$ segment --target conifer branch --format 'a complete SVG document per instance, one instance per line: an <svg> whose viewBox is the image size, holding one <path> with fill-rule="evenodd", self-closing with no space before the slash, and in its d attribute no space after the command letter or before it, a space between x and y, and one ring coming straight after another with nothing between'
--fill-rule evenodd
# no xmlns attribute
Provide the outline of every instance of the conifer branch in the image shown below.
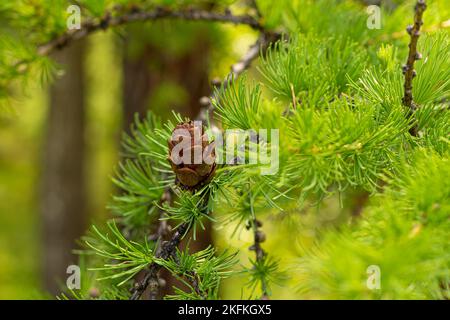
<svg viewBox="0 0 450 320"><path fill-rule="evenodd" d="M193 225L189 222L184 222L177 228L169 241L162 241L160 248L158 248L155 254L155 259L166 260L173 256L176 251L183 238L191 229ZM132 293L131 300L135 300L139 299L147 288L153 283L155 278L157 279L159 270L161 269L161 265L155 262L151 264L148 268L143 280L140 282L135 284L134 288L132 289ZM206 204L209 200L209 195L206 195L203 200ZM165 196L163 195L161 203ZM195 289L195 282L194 287Z"/></svg>
<svg viewBox="0 0 450 320"><path fill-rule="evenodd" d="M203 296L204 295L200 289L199 284L199 277L197 273L193 271L188 273L189 276L184 278L191 284L194 289L194 290L199 296Z"/></svg>
<svg viewBox="0 0 450 320"><path fill-rule="evenodd" d="M247 25L256 30L263 30L263 26L253 17L249 15L234 15L228 10L223 13L213 12L199 9L179 10L172 10L168 8L159 7L151 11L144 11L134 7L131 12L121 13L115 17L111 12L107 12L100 20L91 20L83 23L80 29L70 30L50 41L37 47L39 55L48 55L54 51L65 47L75 40L83 38L99 30L105 30L111 27L116 27L135 22L152 21L162 19L175 19L193 21L204 21L228 23L239 25Z"/></svg>
<svg viewBox="0 0 450 320"><path fill-rule="evenodd" d="M250 193L249 199L250 203L250 207L252 218L250 223L253 231L254 244L248 250L255 251L256 259L256 264L262 264L266 256L266 252L265 252L260 244L266 240L266 235L260 230L258 230L262 227L262 223L257 219L254 210L253 204L253 200ZM269 294L267 284L265 279L263 278L261 281L262 296L261 299L265 300L269 299Z"/></svg>
<svg viewBox="0 0 450 320"><path fill-rule="evenodd" d="M173 235L171 239L167 242L163 242L161 249L156 255L156 258L166 260L173 255L176 249L180 243L183 237L189 230L189 223L184 223L179 226ZM144 292L154 280L161 267L162 266L156 263L152 263L149 267L142 281L136 283L132 291L132 295L130 300L137 300L141 297Z"/></svg>
<svg viewBox="0 0 450 320"><path fill-rule="evenodd" d="M426 9L426 5L425 0L418 0L415 6L414 24L407 27L407 31L410 35L409 52L406 64L403 67L403 72L405 77L404 88L404 96L402 101L405 106L409 108L409 114L412 119L414 112L417 108L417 107L413 100L412 91L412 79L416 76L416 72L414 69L414 65L415 61L421 59L421 54L417 50L417 46L418 40L420 33L420 29L423 24L423 14ZM414 124L409 131L411 135L416 136L418 135L418 129L417 124Z"/></svg>
<svg viewBox="0 0 450 320"><path fill-rule="evenodd" d="M164 215L165 217L165 212L162 210L160 210L160 216L159 223L157 227L156 231L154 234L150 235L149 240L161 242L166 236L170 230L168 223L167 225L167 220L163 219ZM168 187L164 191L163 195L161 196L160 205L164 203L171 203L172 198L171 191Z"/></svg>
<svg viewBox="0 0 450 320"><path fill-rule="evenodd" d="M222 82L220 79L214 79L212 82L213 87L217 88L221 87L225 89L246 70L249 69L252 63L260 54L265 52L271 43L277 41L281 36L279 33L262 30L260 35L256 41L249 48L239 60L230 67L230 71ZM203 107L200 113L200 119L206 119L206 113L212 114L214 107L212 100L217 98L216 91L209 97L205 96L200 99L200 103Z"/></svg>
<svg viewBox="0 0 450 320"><path fill-rule="evenodd" d="M156 254L160 254L159 253L161 249L161 244L164 240L167 235L170 231L170 227L167 222L167 220L163 219L166 214L163 210L160 210L160 217L158 225L155 234L150 235L149 239L157 242L158 246L156 250ZM150 300L156 300L159 292L160 286L160 278L158 273L154 270L150 270L148 274L149 279L148 282L148 286L150 289ZM167 203L171 203L171 189L166 189L161 197L160 204Z"/></svg>

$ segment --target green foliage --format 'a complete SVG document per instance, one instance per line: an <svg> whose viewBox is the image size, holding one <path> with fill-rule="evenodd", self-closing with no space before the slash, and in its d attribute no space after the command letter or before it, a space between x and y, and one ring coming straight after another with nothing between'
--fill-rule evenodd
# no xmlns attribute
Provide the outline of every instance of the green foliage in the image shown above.
<svg viewBox="0 0 450 320"><path fill-rule="evenodd" d="M237 79L231 79L231 85L227 88L216 89L216 94L217 98L213 101L217 113L224 125L229 128L251 129L255 127L250 121L253 115L259 113L261 89L259 85L251 86L247 85L247 76L242 76Z"/></svg>
<svg viewBox="0 0 450 320"><path fill-rule="evenodd" d="M322 38L312 35L298 35L287 42L283 41L276 43L267 53L263 63L259 69L266 82L269 89L277 96L289 101L298 100L298 104L326 102L336 95L345 91L348 80L357 78L364 67L366 60L366 54L360 46L346 38Z"/></svg>
<svg viewBox="0 0 450 320"><path fill-rule="evenodd" d="M113 201L109 206L116 215L123 217L125 221L128 225L137 227L147 225L149 221L154 221L156 217L152 217L156 209L154 203L159 201L164 191L165 186L174 179L174 175L171 170L167 158L168 148L167 143L174 125L170 120L162 127L159 120L152 113L148 113L147 117L143 121L136 117L135 123L131 128L131 133L123 135L123 148L126 159L120 165L113 180L114 184L122 190L122 194L113 197ZM179 121L180 117L175 114L175 120Z"/></svg>
<svg viewBox="0 0 450 320"><path fill-rule="evenodd" d="M237 252L231 254L225 251L217 255L214 248L209 247L205 249L192 254L185 250L183 251L177 250L175 256L161 262L162 266L171 272L190 289L190 292L186 292L180 289L176 288L175 295L170 295L165 298L169 299L184 299L188 300L219 299L219 287L222 280L229 277L235 273L232 269L238 262L237 256Z"/></svg>
<svg viewBox="0 0 450 320"><path fill-rule="evenodd" d="M314 32L326 37L340 35L362 44L370 38L374 36L374 31L368 29L366 24L367 18L365 7L352 1L326 0L295 0L289 2L285 15L285 24L290 32L295 32L299 30L304 33Z"/></svg>
<svg viewBox="0 0 450 320"><path fill-rule="evenodd" d="M437 103L450 98L450 42L448 34L443 32L439 32L430 36L426 36L422 38L419 44L419 49L422 55L422 59L417 62L416 68L418 76L413 82L413 92L415 101L420 104Z"/></svg>
<svg viewBox="0 0 450 320"><path fill-rule="evenodd" d="M85 240L86 245L91 249L95 255L104 259L104 263L102 267L93 268L90 270L103 272L106 274L97 280L119 280L118 286L124 285L138 273L154 261L153 250L150 245L146 240L142 243L127 240L118 229L114 221L107 222L108 231L105 234L93 225L93 235L96 238L88 237ZM109 234L111 231L111 237Z"/></svg>
<svg viewBox="0 0 450 320"><path fill-rule="evenodd" d="M303 193L310 191L327 193L331 184L337 184L340 191L350 185L363 187L372 190L377 186L379 174L384 170L391 169L402 149L402 136L407 132L408 126L402 106L397 106L386 116L382 116L380 110L369 104L364 103L352 105L344 100L336 100L327 107L305 108L298 110L292 118L290 136L292 140L290 145L293 155L289 162L290 175L295 179L301 174L301 184Z"/></svg>
<svg viewBox="0 0 450 320"><path fill-rule="evenodd" d="M340 232L327 232L314 249L307 250L299 263L298 273L299 288L302 292L325 298L335 298L430 299L440 299L448 297L449 292L445 285L449 280L449 268L450 259L448 243L449 231L450 167L447 159L424 150L418 150L414 156L413 166L405 163L400 173L392 177L389 182L390 187L375 199L373 204L365 210L362 220L357 225L347 227ZM379 266L381 273L381 289L371 291L366 285L367 276L366 269L373 264Z"/></svg>
<svg viewBox="0 0 450 320"><path fill-rule="evenodd" d="M269 256L267 256L260 260L256 260L250 259L251 267L244 270L244 274L248 276L248 280L247 285L250 287L251 291L250 297L258 299L259 298L255 296L255 292L258 286L260 286L262 291L267 294L271 296L271 286L275 284L281 285L286 279L286 273L279 271L279 262L275 260Z"/></svg>
<svg viewBox="0 0 450 320"><path fill-rule="evenodd" d="M155 211L154 202L160 199L163 192L163 188L157 179L157 175L149 162L145 161L141 158L135 161L128 160L120 164L120 170L113 179L114 184L125 192L124 193L113 197L113 202L110 206L114 213L124 218L127 225L142 226L147 224L152 215Z"/></svg>
<svg viewBox="0 0 450 320"><path fill-rule="evenodd" d="M371 68L364 71L361 77L356 82L352 81L350 86L354 88L357 94L366 100L379 105L388 110L390 109L392 105L400 105L403 93L402 82L402 72L398 69L393 70L389 69L383 71L375 68Z"/></svg>
<svg viewBox="0 0 450 320"><path fill-rule="evenodd" d="M422 54L422 59L418 61L416 66L417 76L413 81L413 97L418 105L440 102L448 97L449 93L449 75L450 69L449 42L447 34L441 32L436 34L425 36L419 43L419 50ZM356 81L351 79L351 86L356 90L359 95L372 102L380 104L384 107L388 107L394 104L400 104L403 94L403 79L400 64L396 58L392 48L388 49L382 47L379 52L380 58L388 62L385 70L380 70L374 67L365 71L361 77Z"/></svg>
<svg viewBox="0 0 450 320"><path fill-rule="evenodd" d="M178 221L176 228L185 222L188 226L188 230L193 230L193 237L195 241L198 226L200 226L203 231L205 228L201 218L213 219L209 214L209 193L205 192L192 194L190 192L178 191L177 192L178 201L177 199L174 206L164 203L160 208L167 213L167 217L162 219ZM185 236L187 232L186 233L182 236Z"/></svg>

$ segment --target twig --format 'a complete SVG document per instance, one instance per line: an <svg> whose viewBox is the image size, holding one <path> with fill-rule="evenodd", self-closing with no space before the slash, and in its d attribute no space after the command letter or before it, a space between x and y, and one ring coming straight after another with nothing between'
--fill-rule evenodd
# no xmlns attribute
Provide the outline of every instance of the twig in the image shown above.
<svg viewBox="0 0 450 320"><path fill-rule="evenodd" d="M156 254L156 258L165 260L172 256L181 241L183 237L189 230L189 223L184 223L177 228L170 241L162 243L160 251ZM150 284L157 274L161 267L158 263L152 263L149 267L144 278L141 282L135 284L134 288L132 290L132 295L130 300L138 300Z"/></svg>
<svg viewBox="0 0 450 320"><path fill-rule="evenodd" d="M155 253L155 258L160 259L166 260L174 255L175 251L185 235L190 231L192 224L188 222L182 224L177 228L169 241L163 241L158 249ZM132 290L132 295L130 300L135 300L139 299L155 277L158 273L161 267L158 263L152 263L148 268L146 274L141 282L135 284L134 288ZM209 195L208 193L204 200L207 203L209 200Z"/></svg>
<svg viewBox="0 0 450 320"><path fill-rule="evenodd" d="M155 233L150 235L149 238L150 241L155 241L160 242L163 240L170 230L168 225L167 220L163 219L165 217L166 213L162 210L160 210L160 217L158 226ZM163 193L159 202L160 205L163 205L165 203L171 204L172 196L170 188L166 188Z"/></svg>
<svg viewBox="0 0 450 320"><path fill-rule="evenodd" d="M263 30L262 26L256 19L249 15L234 15L228 10L224 13L213 12L204 10L196 9L174 11L168 8L159 7L151 11L142 11L136 7L130 12L124 13L114 16L109 12L104 15L100 20L91 20L83 23L80 29L70 30L56 38L38 47L38 54L43 55L47 55L58 49L63 48L75 40L80 39L94 32L112 27L120 26L130 23L142 21L149 21L161 19L176 19L194 21L211 21L235 24L236 25L240 24L247 25L256 30Z"/></svg>
<svg viewBox="0 0 450 320"><path fill-rule="evenodd" d="M415 111L417 107L413 100L412 91L412 79L416 76L416 72L414 69L414 65L415 61L421 59L421 54L417 50L417 44L420 33L420 29L423 24L422 18L423 14L426 9L426 5L425 0L418 0L415 6L414 24L407 27L407 31L410 35L409 52L406 64L403 67L403 72L405 77L404 88L404 96L402 101L405 106L409 108L409 116L412 118ZM409 131L411 135L416 136L418 135L418 129L417 124L414 124Z"/></svg>
<svg viewBox="0 0 450 320"><path fill-rule="evenodd" d="M266 252L265 252L260 244L266 240L266 234L259 230L262 226L262 224L256 217L253 206L253 200L250 193L249 195L250 207L252 218L250 222L250 227L253 229L254 243L248 250L255 251L256 259L256 263L263 263L266 256ZM264 300L269 300L269 294L266 282L264 278L261 281L262 296L261 299Z"/></svg>
<svg viewBox="0 0 450 320"><path fill-rule="evenodd" d="M157 247L155 253L158 255L161 250L161 245L165 239L170 230L169 226L166 220L162 218L165 216L165 212L162 210L160 210L160 217L158 225L155 233L149 236L149 241L156 241ZM155 270L151 270L148 275L149 279L148 281L148 285L150 293L150 300L156 300L159 292L160 286L160 278L158 272ZM160 201L160 206L164 203L171 203L171 189L165 189Z"/></svg>
<svg viewBox="0 0 450 320"><path fill-rule="evenodd" d="M215 88L220 87L227 88L237 78L246 70L250 67L253 61L258 57L261 52L265 52L269 45L271 43L278 40L280 38L280 34L272 32L263 31L258 38L255 43L252 44L246 52L239 60L231 66L230 71L224 79L223 81L217 80L213 80L213 85ZM200 113L199 118L206 121L207 113L211 115L214 109L213 107L212 100L218 98L214 91L209 98L205 96L200 99L200 103L203 107Z"/></svg>
<svg viewBox="0 0 450 320"><path fill-rule="evenodd" d="M190 272L188 272L187 275L179 275L180 277L184 277L185 281L187 281L192 287L196 293L199 297L202 297L202 299L206 299L205 294L205 293L200 290L199 282L199 278L198 274L194 271Z"/></svg>

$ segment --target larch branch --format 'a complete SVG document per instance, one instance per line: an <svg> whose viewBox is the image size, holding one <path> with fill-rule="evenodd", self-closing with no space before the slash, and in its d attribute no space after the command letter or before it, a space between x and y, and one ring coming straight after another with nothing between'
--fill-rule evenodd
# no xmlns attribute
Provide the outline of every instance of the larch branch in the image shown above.
<svg viewBox="0 0 450 320"><path fill-rule="evenodd" d="M421 59L421 54L417 51L417 47L418 39L420 35L420 29L423 24L423 14L426 9L426 5L425 0L418 0L415 6L414 24L407 27L407 31L410 35L409 52L406 64L403 67L403 71L405 79L404 86L404 96L402 101L405 106L409 108L409 114L412 119L415 110L417 107L413 100L412 89L412 83L413 79L416 75L416 71L414 69L414 65L415 61ZM418 128L416 124L414 124L409 131L411 135L416 136L418 135Z"/></svg>
<svg viewBox="0 0 450 320"><path fill-rule="evenodd" d="M249 15L234 15L228 10L222 13L198 9L178 10L178 11L160 7L150 11L143 11L137 8L133 8L132 12L121 13L117 15L113 15L109 12L102 18L98 20L91 20L82 24L80 29L70 30L50 41L38 47L38 53L41 55L47 55L58 49L65 47L75 40L83 38L94 32L135 22L152 21L162 19L175 19L193 21L206 21L228 23L239 25L247 25L256 30L264 29L257 19Z"/></svg>
<svg viewBox="0 0 450 320"><path fill-rule="evenodd" d="M250 207L252 218L249 227L252 228L254 241L253 245L248 249L255 252L256 259L256 263L263 263L266 256L266 252L263 249L261 245L266 239L266 235L259 229L262 227L262 223L257 219L254 210L253 204L253 200L250 193L249 195ZM261 299L264 300L269 300L269 294L267 285L265 277L261 281L262 296Z"/></svg>
<svg viewBox="0 0 450 320"><path fill-rule="evenodd" d="M261 52L265 52L271 43L277 41L282 36L279 34L274 32L262 31L260 35L256 41L249 48L239 60L231 66L230 71L224 79L223 81L217 80L213 80L213 86L226 88L237 78L245 71L250 68L253 61L258 57ZM214 91L209 97L205 96L200 99L200 103L203 107L199 117L202 121L207 119L206 113L212 114L213 108L212 99L217 99L216 93Z"/></svg>

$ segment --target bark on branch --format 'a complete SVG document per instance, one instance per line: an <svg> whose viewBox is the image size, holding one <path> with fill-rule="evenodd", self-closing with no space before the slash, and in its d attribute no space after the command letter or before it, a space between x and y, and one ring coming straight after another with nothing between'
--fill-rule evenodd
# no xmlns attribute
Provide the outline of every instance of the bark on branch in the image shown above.
<svg viewBox="0 0 450 320"><path fill-rule="evenodd" d="M151 21L161 19L175 19L193 21L207 21L246 25L256 30L263 30L263 27L257 19L249 15L234 15L229 11L222 13L198 9L182 10L173 10L166 8L157 8L151 11L145 11L135 8L130 12L122 13L114 15L109 12L99 20L91 20L82 24L80 29L70 30L50 41L38 47L38 53L41 55L47 55L54 51L65 47L75 40L85 37L94 32L135 22Z"/></svg>
<svg viewBox="0 0 450 320"><path fill-rule="evenodd" d="M252 218L249 222L248 228L251 228L253 232L254 242L252 246L248 249L255 252L256 259L256 263L260 264L264 263L264 259L266 258L266 253L263 249L261 245L266 240L266 236L264 232L260 230L262 223L256 217L253 206L253 200L250 193L249 197L251 214ZM265 278L261 279L262 300L269 300L269 293L267 285Z"/></svg>
<svg viewBox="0 0 450 320"><path fill-rule="evenodd" d="M412 118L415 111L417 107L413 100L412 89L412 83L413 79L416 75L416 71L414 69L414 65L415 61L421 59L421 54L417 51L417 47L418 39L420 35L420 29L423 24L423 14L426 9L426 5L425 0L418 0L415 6L414 24L407 27L407 31L410 35L409 52L406 64L403 67L403 71L405 78L404 87L404 91L403 104L409 108L409 116ZM411 135L416 136L418 135L418 128L416 124L414 124L409 131Z"/></svg>
<svg viewBox="0 0 450 320"><path fill-rule="evenodd" d="M168 242L164 242L161 247L161 250L156 254L156 258L163 259L165 260L172 256L180 243L185 233L189 231L189 223L184 223L176 230L172 237ZM152 263L149 267L144 278L141 282L137 283L132 290L131 300L138 300L142 295L147 288L153 281L157 276L157 274L162 267L156 263Z"/></svg>

